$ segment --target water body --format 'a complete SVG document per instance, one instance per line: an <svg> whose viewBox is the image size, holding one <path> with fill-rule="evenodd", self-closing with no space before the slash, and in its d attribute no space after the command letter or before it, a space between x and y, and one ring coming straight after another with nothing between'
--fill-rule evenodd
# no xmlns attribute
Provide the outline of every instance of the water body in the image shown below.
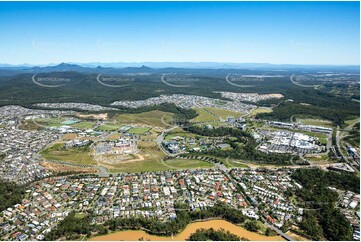
<svg viewBox="0 0 361 242"><path fill-rule="evenodd" d="M190 234L194 233L198 229L202 228L207 229L213 228L217 230L222 228L231 232L241 237L244 237L250 240L263 241L280 241L285 240L279 236L267 236L261 235L257 233L251 232L243 228L228 222L224 220L211 220L209 221L201 222L197 222L190 224L180 233L171 237L159 236L151 235L141 230L131 230L121 231L102 236L93 237L89 240L96 241L114 241L127 240L136 241L143 237L144 240L159 241L183 241L189 238Z"/></svg>

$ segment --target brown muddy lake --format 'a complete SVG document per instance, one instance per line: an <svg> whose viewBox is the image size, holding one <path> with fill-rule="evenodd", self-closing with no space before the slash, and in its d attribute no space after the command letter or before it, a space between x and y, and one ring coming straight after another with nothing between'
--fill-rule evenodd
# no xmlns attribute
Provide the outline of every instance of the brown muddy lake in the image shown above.
<svg viewBox="0 0 361 242"><path fill-rule="evenodd" d="M178 234L171 237L151 235L141 230L128 230L116 232L106 235L94 237L89 240L96 241L116 241L125 240L136 241L142 238L143 240L160 241L183 241L189 238L190 234L194 233L198 229L204 228L205 229L213 228L217 230L222 228L223 229L239 236L244 237L250 240L255 241L280 241L285 239L279 236L267 236L261 235L257 233L251 232L243 228L228 222L224 220L211 220L209 221L190 223L183 231Z"/></svg>

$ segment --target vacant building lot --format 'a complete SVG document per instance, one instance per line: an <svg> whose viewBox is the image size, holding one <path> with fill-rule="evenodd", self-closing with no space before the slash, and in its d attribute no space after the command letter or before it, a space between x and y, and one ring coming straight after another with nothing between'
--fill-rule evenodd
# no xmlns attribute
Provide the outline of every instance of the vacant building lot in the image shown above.
<svg viewBox="0 0 361 242"><path fill-rule="evenodd" d="M84 165L95 165L97 161L95 161L90 153L91 153L89 146L69 148L64 148L64 143L57 143L40 152L43 158L50 160L62 161L72 163Z"/></svg>
<svg viewBox="0 0 361 242"><path fill-rule="evenodd" d="M152 111L135 114L118 114L112 119L118 123L125 124L140 124L166 128L171 125L166 125L172 123L174 114L172 113L155 110Z"/></svg>

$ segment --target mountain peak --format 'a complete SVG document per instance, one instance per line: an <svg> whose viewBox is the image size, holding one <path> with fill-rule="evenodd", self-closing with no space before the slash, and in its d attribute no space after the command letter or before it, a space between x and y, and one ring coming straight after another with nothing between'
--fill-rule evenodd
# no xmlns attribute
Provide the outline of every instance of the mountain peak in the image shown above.
<svg viewBox="0 0 361 242"><path fill-rule="evenodd" d="M63 62L59 64L58 63L57 67L82 67L80 66L75 64L71 64Z"/></svg>
<svg viewBox="0 0 361 242"><path fill-rule="evenodd" d="M144 65L143 65L138 69L148 70L153 68L148 67Z"/></svg>

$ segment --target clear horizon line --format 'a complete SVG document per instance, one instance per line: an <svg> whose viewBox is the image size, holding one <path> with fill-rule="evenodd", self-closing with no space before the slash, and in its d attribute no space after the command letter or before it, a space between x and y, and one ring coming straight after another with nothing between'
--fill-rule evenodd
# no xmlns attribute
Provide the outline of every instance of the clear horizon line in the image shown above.
<svg viewBox="0 0 361 242"><path fill-rule="evenodd" d="M243 65L247 64L248 65L254 64L255 65L271 65L280 66L284 65L303 66L356 66L360 67L360 63L358 64L305 64L283 63L279 63L257 62L228 62L206 61L131 61L121 62L123 61L115 62L99 62L95 61L87 62L78 62L68 61L70 62L62 61L64 62L48 63L36 63L38 64L26 63L17 64L11 63L0 63L0 65L17 66L33 66L31 67L40 66L55 66L59 65L63 63L68 64L75 64L79 65L86 64L126 64L130 63L134 64L136 63L140 64L145 63L154 63L158 64L165 63L173 63L177 64L188 63L203 64L201 63L208 64L206 63L213 64L224 64Z"/></svg>

